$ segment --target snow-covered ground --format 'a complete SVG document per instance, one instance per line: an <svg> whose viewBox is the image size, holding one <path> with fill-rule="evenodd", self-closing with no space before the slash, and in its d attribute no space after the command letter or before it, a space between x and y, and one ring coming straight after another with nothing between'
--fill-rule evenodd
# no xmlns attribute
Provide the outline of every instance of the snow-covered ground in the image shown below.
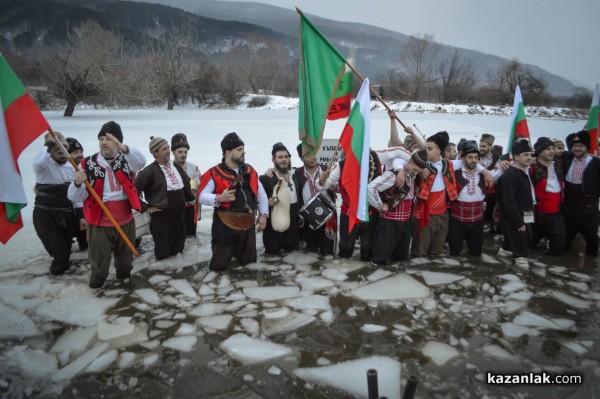
<svg viewBox="0 0 600 399"><path fill-rule="evenodd" d="M54 397L67 390L75 397L134 396L207 397L218 393L227 397L338 397L336 388L360 397L367 397L366 369L379 369L379 394L398 399L407 376L415 373L421 381L417 391L422 397L443 396L473 397L492 396L532 397L550 391L584 397L600 395L598 267L595 260L580 258L575 250L557 260L533 253L534 265L529 273L514 269L509 258L497 257L498 241L487 239L483 258L419 258L377 270L358 260L321 259L314 255L297 252L280 257L259 257L258 263L220 275L209 273L211 209L204 208L197 240L188 240L183 255L157 262L153 257L151 236L143 238L140 257L134 260L134 277L130 286L120 286L111 275L107 289L95 296L87 287L89 268L86 252L73 252L74 266L68 274L54 279L47 274L50 262L31 224L31 205L23 210L25 227L0 249L0 394L7 397L39 396ZM236 131L246 143L247 161L261 172L271 165L271 146L279 140L288 146L297 165L297 102L274 99L270 109L207 110L191 109L95 110L77 109L74 118L62 118L60 112L44 112L53 128L79 140L88 154L98 151L97 134L103 122L114 120L122 125L125 143L146 151L150 136L169 138L178 131L186 134L191 146L189 159L205 170L221 160L220 140L227 132ZM498 144L506 145L511 114L490 115L400 112L404 123L417 125L426 135L445 129L456 143L461 137L475 138L485 132L496 135ZM485 384L487 371L578 373L584 376L583 386L501 387ZM563 137L582 128L585 121L528 117L531 136ZM389 117L373 102L372 148L385 148L389 135ZM34 178L30 161L42 145L41 137L25 150L18 162L32 205ZM338 138L344 122L329 123L324 137ZM229 395L222 386L225 380L237 388ZM262 254L261 234L256 243Z"/></svg>

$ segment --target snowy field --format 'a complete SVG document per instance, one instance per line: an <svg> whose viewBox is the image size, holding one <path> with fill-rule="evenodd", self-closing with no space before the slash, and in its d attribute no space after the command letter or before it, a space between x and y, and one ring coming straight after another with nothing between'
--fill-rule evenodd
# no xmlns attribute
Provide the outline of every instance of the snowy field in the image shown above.
<svg viewBox="0 0 600 399"><path fill-rule="evenodd" d="M533 266L529 272L513 269L510 258L496 257L499 242L487 238L482 258L420 258L378 269L356 260L324 259L297 251L279 258L260 255L258 263L220 275L206 272L210 253L210 223L212 210L204 207L197 240L188 240L184 254L158 262L154 259L152 237L143 238L140 257L134 260L134 277L130 286L120 286L111 273L105 290L96 296L86 287L90 272L86 252L73 252L74 267L64 276L52 278L48 275L49 261L31 223L34 178L30 161L42 145L41 137L23 152L19 162L30 204L23 212L25 227L0 249L0 397L178 397L267 398L292 397L331 398L367 395L366 370L373 367L379 371L379 395L399 399L407 376L414 373L420 379L416 397L551 397L598 397L600 393L600 343L598 270L596 260L582 258L575 249L560 259L546 258L538 252L532 254ZM61 112L44 112L53 128L80 141L88 155L98 151L97 134L104 121L115 120L122 126L125 143L142 149L152 161L147 149L150 135L170 139L174 133L185 132L190 144L189 160L198 164L203 171L221 161L220 141L227 132L236 131L245 142L248 162L260 172L271 166L271 146L280 140L288 147L297 166L297 113L292 102L278 101L272 109L202 110L76 110L74 118L61 118ZM447 113L399 113L405 124L415 124L427 135L446 129L454 142L486 133L497 135L496 144L505 145L511 116ZM582 374L582 385L550 386L496 386L485 383L487 371ZM584 120L528 118L533 141L541 135L561 138L582 128ZM372 115L372 148L384 148L389 137L389 117L378 108ZM324 137L338 138L344 122L329 124ZM257 235L257 246L262 254L261 234Z"/></svg>

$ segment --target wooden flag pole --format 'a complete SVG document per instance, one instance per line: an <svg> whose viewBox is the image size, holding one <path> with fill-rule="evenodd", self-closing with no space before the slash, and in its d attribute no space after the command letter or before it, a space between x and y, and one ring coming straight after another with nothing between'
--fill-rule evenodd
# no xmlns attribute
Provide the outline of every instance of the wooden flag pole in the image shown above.
<svg viewBox="0 0 600 399"><path fill-rule="evenodd" d="M101 199L95 191L87 179L86 179L84 183L89 192L99 205L105 214L116 229L119 234L129 248L135 256L139 256L139 254L119 225ZM80 171L79 167L75 161L70 155L68 151L64 146L52 128L49 127L49 131L55 141L63 152L68 158L69 161L74 168L76 172Z"/></svg>
<svg viewBox="0 0 600 399"><path fill-rule="evenodd" d="M385 107L387 111L394 113L394 117L406 131L407 126L403 123L397 115L376 91L371 85L369 85L370 91L381 103ZM354 74L364 83L365 78L347 61L344 62ZM302 9L295 7L298 14L303 15Z"/></svg>

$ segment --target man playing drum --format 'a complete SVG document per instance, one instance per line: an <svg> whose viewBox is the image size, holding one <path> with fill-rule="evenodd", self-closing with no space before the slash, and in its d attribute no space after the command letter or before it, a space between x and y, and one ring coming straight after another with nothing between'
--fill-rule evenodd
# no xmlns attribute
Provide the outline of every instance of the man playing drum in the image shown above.
<svg viewBox="0 0 600 399"><path fill-rule="evenodd" d="M226 135L221 142L223 157L221 163L211 168L202 175L198 198L201 204L215 207L211 232L212 236L212 256L209 266L210 270L220 272L225 270L234 256L242 266L256 261L257 257L255 232L254 227L257 208L259 212L258 223L258 231L265 229L269 212L268 207L268 198L255 170L250 165L245 163L245 154L244 143L234 131Z"/></svg>
<svg viewBox="0 0 600 399"><path fill-rule="evenodd" d="M298 184L290 172L290 153L284 145L279 142L274 145L272 150L273 172L271 176L265 175L260 176L260 181L263 185L269 200L270 217L263 234L263 241L266 254L278 255L281 250L289 251L298 250L300 237L298 210Z"/></svg>

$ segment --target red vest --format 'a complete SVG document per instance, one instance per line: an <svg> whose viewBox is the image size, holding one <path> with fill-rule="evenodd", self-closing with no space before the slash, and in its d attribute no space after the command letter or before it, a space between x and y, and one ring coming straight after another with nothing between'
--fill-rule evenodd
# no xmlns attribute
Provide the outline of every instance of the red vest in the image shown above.
<svg viewBox="0 0 600 399"><path fill-rule="evenodd" d="M218 195L230 188L237 175L235 172L228 168L224 167L224 164L220 164L208 170L202 175L200 185L197 194L197 200L203 189L211 179L215 182L215 189L214 194ZM256 199L258 198L258 174L249 164L243 164L244 170L244 174L250 175L250 188ZM220 207L225 208L231 207L232 202L220 203Z"/></svg>
<svg viewBox="0 0 600 399"><path fill-rule="evenodd" d="M109 161L116 178L123 188L126 194L132 209L141 211L141 205L138 193L134 185L135 173L131 171L122 153L120 153L113 161ZM97 163L98 154L86 158L81 161L81 168L86 171L88 179L94 190L98 195L99 198L103 199L103 194L104 178L106 174L106 169ZM85 219L89 224L98 225L103 211L88 189L88 197L85 199L83 209ZM120 162L114 162L118 157Z"/></svg>

